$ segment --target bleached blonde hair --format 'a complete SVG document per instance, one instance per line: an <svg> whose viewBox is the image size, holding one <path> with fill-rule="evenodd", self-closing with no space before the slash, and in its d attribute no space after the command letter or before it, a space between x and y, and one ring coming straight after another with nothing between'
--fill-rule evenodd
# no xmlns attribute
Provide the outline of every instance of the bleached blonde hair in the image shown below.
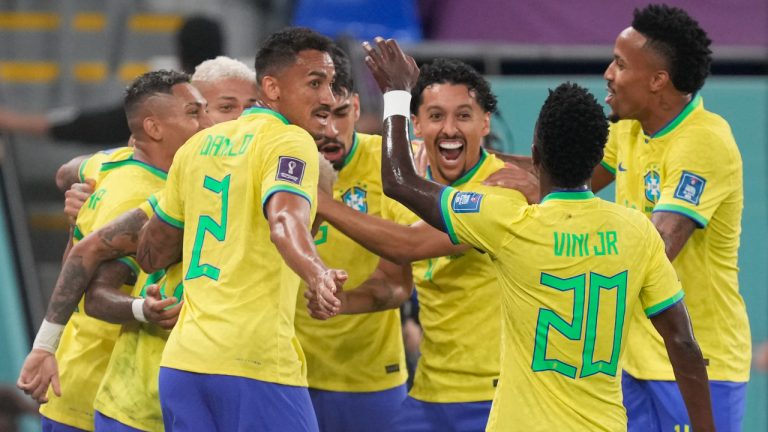
<svg viewBox="0 0 768 432"><path fill-rule="evenodd" d="M195 67L195 71L191 78L191 81L203 81L208 82L217 81L222 79L235 78L256 83L256 73L246 65L239 61L226 56L219 56L214 59L204 61Z"/></svg>

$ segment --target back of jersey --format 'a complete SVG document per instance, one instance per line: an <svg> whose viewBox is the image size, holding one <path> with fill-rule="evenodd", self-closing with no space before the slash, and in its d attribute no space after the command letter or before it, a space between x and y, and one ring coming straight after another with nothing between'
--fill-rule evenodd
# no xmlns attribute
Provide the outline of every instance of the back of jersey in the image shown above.
<svg viewBox="0 0 768 432"><path fill-rule="evenodd" d="M311 206L313 215L318 176L318 156L315 144L308 132L290 124L279 112L253 107L237 120L220 124L199 133L189 140L177 154L170 171L165 195L156 208L158 217L184 231L183 263L185 302L179 320L168 341L161 365L197 373L233 375L282 384L306 386L304 357L294 332L294 314L300 278L286 265L270 238L270 230L266 215L266 204L277 193L291 193L306 199Z"/></svg>

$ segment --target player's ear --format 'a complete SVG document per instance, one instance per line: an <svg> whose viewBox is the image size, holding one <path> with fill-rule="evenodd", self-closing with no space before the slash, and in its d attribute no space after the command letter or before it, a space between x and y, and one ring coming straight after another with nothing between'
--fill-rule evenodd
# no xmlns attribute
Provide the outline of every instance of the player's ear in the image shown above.
<svg viewBox="0 0 768 432"><path fill-rule="evenodd" d="M413 127L414 135L419 138L423 138L420 125L419 117L416 115L411 114L411 120Z"/></svg>
<svg viewBox="0 0 768 432"><path fill-rule="evenodd" d="M490 132L491 117L491 113L489 112L484 112L483 115L483 120L482 135L483 137L487 136Z"/></svg>
<svg viewBox="0 0 768 432"><path fill-rule="evenodd" d="M360 116L360 103L359 94L355 93L354 93L352 97L352 108L354 109L354 113L355 123L359 120Z"/></svg>
<svg viewBox="0 0 768 432"><path fill-rule="evenodd" d="M278 81L276 77L270 76L268 75L263 78L261 83L262 87L262 92L266 99L270 101L275 101L279 100L280 96L280 90Z"/></svg>
<svg viewBox="0 0 768 432"><path fill-rule="evenodd" d="M162 138L162 127L160 123L156 117L152 116L148 116L143 119L142 126L144 131L147 136L156 141L160 141Z"/></svg>
<svg viewBox="0 0 768 432"><path fill-rule="evenodd" d="M664 70L658 70L652 75L650 84L651 92L655 93L665 88L670 81L670 77L668 72Z"/></svg>

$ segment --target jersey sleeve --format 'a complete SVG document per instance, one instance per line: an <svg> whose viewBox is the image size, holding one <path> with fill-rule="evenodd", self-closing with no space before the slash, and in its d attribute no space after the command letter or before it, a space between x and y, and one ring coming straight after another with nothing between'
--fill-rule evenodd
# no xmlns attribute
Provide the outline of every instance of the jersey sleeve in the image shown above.
<svg viewBox="0 0 768 432"><path fill-rule="evenodd" d="M650 318L662 312L680 301L684 295L681 284L673 267L666 255L664 244L659 234L651 222L647 221L647 232L646 236L649 255L649 261L646 267L646 272L640 295L640 300L646 316Z"/></svg>
<svg viewBox="0 0 768 432"><path fill-rule="evenodd" d="M611 173L615 175L617 166L618 140L618 134L617 132L618 128L616 124L611 124L607 141L607 142L604 148L604 156L601 162L602 166Z"/></svg>
<svg viewBox="0 0 768 432"><path fill-rule="evenodd" d="M710 132L692 129L689 134L673 142L664 162L665 177L662 181L660 198L653 211L658 212L673 212L689 217L701 228L705 227L718 207L732 192L735 186L734 177L739 174L733 167L732 157L720 139Z"/></svg>
<svg viewBox="0 0 768 432"><path fill-rule="evenodd" d="M151 195L145 202L144 202L138 207L149 219L155 214L157 205L159 201L163 198L164 194L164 190L161 190Z"/></svg>
<svg viewBox="0 0 768 432"><path fill-rule="evenodd" d="M319 162L317 148L310 135L304 131L294 127L277 133L264 145L265 153L261 173L261 200L262 210L266 215L266 206L269 200L277 193L289 193L297 195L307 200L312 208L312 214L314 215L319 174Z"/></svg>
<svg viewBox="0 0 768 432"><path fill-rule="evenodd" d="M496 253L511 233L511 223L519 218L515 215L520 215L527 205L524 199L516 199L510 196L499 195L492 192L494 188L479 186L473 191L459 191L448 186L442 192L440 202L443 219L449 237L454 244L465 243L492 254Z"/></svg>
<svg viewBox="0 0 768 432"><path fill-rule="evenodd" d="M184 229L184 198L182 189L183 185L182 178L182 169L185 164L183 160L183 148L177 153L173 163L169 170L165 186L159 197L156 194L157 202L153 207L154 213L159 219L172 226L179 229Z"/></svg>
<svg viewBox="0 0 768 432"><path fill-rule="evenodd" d="M109 159L109 155L105 152L97 152L81 162L78 173L80 183L81 182L85 182L86 179L96 179L100 171L102 163Z"/></svg>

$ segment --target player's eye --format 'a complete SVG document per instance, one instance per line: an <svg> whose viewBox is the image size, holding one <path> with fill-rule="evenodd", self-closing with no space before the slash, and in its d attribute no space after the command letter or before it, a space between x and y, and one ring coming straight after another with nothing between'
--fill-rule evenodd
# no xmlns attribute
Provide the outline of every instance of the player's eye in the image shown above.
<svg viewBox="0 0 768 432"><path fill-rule="evenodd" d="M429 113L429 119L437 121L437 120L441 120L443 117L442 113L433 112L435 113Z"/></svg>
<svg viewBox="0 0 768 432"><path fill-rule="evenodd" d="M309 84L311 88L315 88L313 89L319 88L321 83L320 80L312 80Z"/></svg>
<svg viewBox="0 0 768 432"><path fill-rule="evenodd" d="M224 104L226 105L221 105L218 107L218 111L222 113L227 113L231 112L234 108L234 106L230 104Z"/></svg>

